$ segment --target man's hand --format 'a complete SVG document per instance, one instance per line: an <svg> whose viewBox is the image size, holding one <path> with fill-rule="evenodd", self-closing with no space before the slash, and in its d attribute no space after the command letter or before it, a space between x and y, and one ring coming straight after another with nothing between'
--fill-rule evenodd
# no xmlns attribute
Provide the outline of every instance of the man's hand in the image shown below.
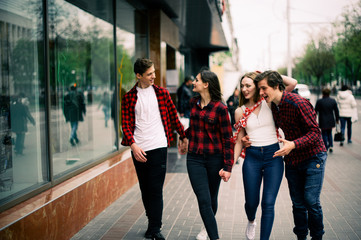
<svg viewBox="0 0 361 240"><path fill-rule="evenodd" d="M241 138L241 139L243 147L247 147L251 146L251 143L253 142L249 141L249 136L247 135Z"/></svg>
<svg viewBox="0 0 361 240"><path fill-rule="evenodd" d="M228 180L229 180L231 176L231 172L226 171L225 172L222 168L219 172L220 177L222 178L224 182L228 182Z"/></svg>
<svg viewBox="0 0 361 240"><path fill-rule="evenodd" d="M188 139L186 138L182 139L184 140L179 139L178 146L178 152L182 155L186 154L188 150Z"/></svg>
<svg viewBox="0 0 361 240"><path fill-rule="evenodd" d="M293 141L290 141L280 138L278 140L283 143L283 147L279 150L274 153L273 157L284 156L289 154L295 147L295 145Z"/></svg>
<svg viewBox="0 0 361 240"><path fill-rule="evenodd" d="M132 151L134 156L137 161L142 162L146 162L147 160L145 156L148 155L138 146L134 142L131 146Z"/></svg>

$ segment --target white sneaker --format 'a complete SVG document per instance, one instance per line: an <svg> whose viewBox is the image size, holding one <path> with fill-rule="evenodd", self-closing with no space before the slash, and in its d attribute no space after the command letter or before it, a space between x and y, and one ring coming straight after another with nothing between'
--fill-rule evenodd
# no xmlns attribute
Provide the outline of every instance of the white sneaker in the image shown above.
<svg viewBox="0 0 361 240"><path fill-rule="evenodd" d="M246 239L249 240L253 240L255 237L255 233L256 225L257 225L255 221L253 223L249 222L248 223L245 234L246 234Z"/></svg>
<svg viewBox="0 0 361 240"><path fill-rule="evenodd" d="M203 226L202 229L196 237L197 240L206 240L208 239L208 235L206 230Z"/></svg>

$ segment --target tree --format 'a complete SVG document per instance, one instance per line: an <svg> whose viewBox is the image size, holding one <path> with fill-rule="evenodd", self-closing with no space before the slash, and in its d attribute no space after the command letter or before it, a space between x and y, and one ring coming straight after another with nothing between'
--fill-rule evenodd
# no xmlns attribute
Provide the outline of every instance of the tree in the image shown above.
<svg viewBox="0 0 361 240"><path fill-rule="evenodd" d="M355 85L357 80L361 79L361 0L354 6L352 6L345 10L342 16L342 20L334 24L339 30L338 37L339 35L338 41L334 45L334 49L337 66L336 72L353 85Z"/></svg>
<svg viewBox="0 0 361 240"><path fill-rule="evenodd" d="M316 86L321 86L326 83L320 81L325 78L335 65L335 59L330 45L325 37L321 37L318 41L312 40L308 45L307 43L305 54L298 64L298 68L302 71L305 76L309 75L310 76L314 76L316 79Z"/></svg>

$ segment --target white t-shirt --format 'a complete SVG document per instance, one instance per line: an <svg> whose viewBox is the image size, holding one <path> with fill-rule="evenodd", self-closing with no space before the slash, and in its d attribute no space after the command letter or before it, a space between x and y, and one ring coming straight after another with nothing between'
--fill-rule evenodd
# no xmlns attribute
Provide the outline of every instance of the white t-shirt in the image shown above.
<svg viewBox="0 0 361 240"><path fill-rule="evenodd" d="M271 109L269 107L266 101L262 101L258 115L257 115L252 112L250 116L249 116L247 120L247 124L245 129L252 143L252 146L267 146L278 142L276 130ZM243 112L245 110L245 106L243 104L242 108Z"/></svg>
<svg viewBox="0 0 361 240"><path fill-rule="evenodd" d="M135 108L135 130L133 136L136 144L145 151L147 151L163 147L167 147L167 139L165 131L162 122L158 105L158 101L153 86L148 86L150 87L144 89L137 87L137 102Z"/></svg>

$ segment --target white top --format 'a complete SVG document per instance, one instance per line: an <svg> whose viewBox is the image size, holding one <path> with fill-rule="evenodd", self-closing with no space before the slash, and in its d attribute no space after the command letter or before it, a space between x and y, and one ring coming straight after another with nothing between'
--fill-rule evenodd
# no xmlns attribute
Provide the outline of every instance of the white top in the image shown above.
<svg viewBox="0 0 361 240"><path fill-rule="evenodd" d="M340 118L341 117L352 117L355 112L355 111L357 104L355 99L350 90L346 90L344 91L339 91L337 96L337 100L339 111Z"/></svg>
<svg viewBox="0 0 361 240"><path fill-rule="evenodd" d="M148 86L150 87L144 89L137 87L137 102L135 108L135 130L133 136L136 144L145 151L147 151L163 147L167 147L167 139L165 131L162 122L158 105L158 101L153 86Z"/></svg>
<svg viewBox="0 0 361 240"><path fill-rule="evenodd" d="M275 124L273 119L272 112L267 103L263 100L260 106L261 107L258 116L252 112L250 116L249 116L247 120L247 124L245 129L252 143L252 146L267 146L278 142ZM245 110L245 106L243 104L242 108L243 112Z"/></svg>

